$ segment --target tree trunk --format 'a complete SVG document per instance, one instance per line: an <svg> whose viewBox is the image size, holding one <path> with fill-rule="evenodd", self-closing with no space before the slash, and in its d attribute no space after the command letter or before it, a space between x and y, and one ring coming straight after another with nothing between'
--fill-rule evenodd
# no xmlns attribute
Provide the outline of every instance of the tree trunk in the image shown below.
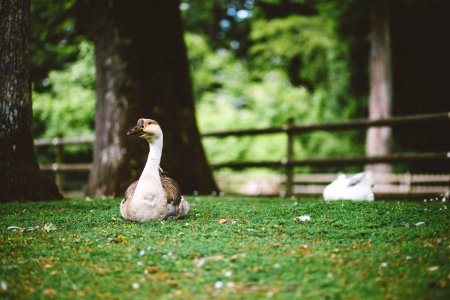
<svg viewBox="0 0 450 300"><path fill-rule="evenodd" d="M209 193L217 189L209 167L207 163L196 123L193 96L186 51L182 33L182 25L179 10L179 1L108 1L95 1L93 9L94 21L94 41L95 45L97 89L96 136L94 155L94 165L90 178L87 193L93 196L105 195L122 196L130 183L138 178L144 166L148 153L148 143L126 135L127 130L136 123L139 118L151 118L158 121L164 133L164 144L162 162L162 168L178 181L184 193L190 194L196 191L200 193Z"/></svg>
<svg viewBox="0 0 450 300"><path fill-rule="evenodd" d="M3 0L0 3L0 202L28 200L49 200L62 198L54 182L40 172L33 149L33 139L31 131L32 117L31 87L30 80L30 65L28 51L29 17L29 1Z"/></svg>
<svg viewBox="0 0 450 300"><path fill-rule="evenodd" d="M390 31L388 7L389 3L383 0L376 0L371 3L370 10L371 38L370 63L370 86L369 109L369 119L374 120L376 119L387 118L391 116L392 99L392 81L390 43ZM390 127L381 127L379 128L373 128L369 129L367 135L366 152L368 156L378 156L390 154L390 144L392 133ZM375 165L367 166L368 169L378 173L387 173L391 172L391 166L387 164L379 164Z"/></svg>

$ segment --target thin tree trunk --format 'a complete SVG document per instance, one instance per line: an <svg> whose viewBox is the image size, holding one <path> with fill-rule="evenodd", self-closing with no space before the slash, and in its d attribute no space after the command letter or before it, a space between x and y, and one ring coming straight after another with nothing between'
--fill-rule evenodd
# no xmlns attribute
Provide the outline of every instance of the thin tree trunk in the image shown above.
<svg viewBox="0 0 450 300"><path fill-rule="evenodd" d="M181 18L179 11L179 1L110 1L96 1L93 8L97 88L96 138L94 154L94 166L91 174L87 193L93 196L106 195L121 196L129 184L139 177L148 154L148 144L141 140L126 136L126 131L142 117L156 119L164 131L164 145L162 161L163 169L179 182L184 193L190 194L194 192L209 193L217 189L205 157L196 123L193 96L185 45L183 40Z"/></svg>
<svg viewBox="0 0 450 300"><path fill-rule="evenodd" d="M390 117L392 104L392 80L391 61L390 28L388 8L389 2L382 0L377 0L372 2L370 7L371 35L370 66L370 86L369 109L369 117L371 120ZM390 145L392 133L390 127L383 127L379 128L373 128L369 129L367 135L366 152L368 156L375 156L386 155L390 153ZM368 169L378 173L387 173L391 172L391 166L387 164L379 164L375 165L367 166Z"/></svg>
<svg viewBox="0 0 450 300"><path fill-rule="evenodd" d="M33 139L31 131L32 117L31 87L30 80L30 65L28 51L29 19L29 1L3 0L0 3L0 202L28 200L49 200L62 198L54 182L42 175L39 169L33 149Z"/></svg>

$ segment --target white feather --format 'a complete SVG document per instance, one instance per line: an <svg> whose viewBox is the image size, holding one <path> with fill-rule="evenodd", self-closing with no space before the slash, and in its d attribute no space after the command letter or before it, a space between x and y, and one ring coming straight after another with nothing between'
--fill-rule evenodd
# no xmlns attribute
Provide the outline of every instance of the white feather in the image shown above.
<svg viewBox="0 0 450 300"><path fill-rule="evenodd" d="M359 173L351 176L347 176L343 174L339 174L337 178L332 182L326 186L323 192L323 196L325 201L341 200L351 200L358 201L363 200L372 201L374 200L373 187L373 178L372 174L369 170L368 172Z"/></svg>

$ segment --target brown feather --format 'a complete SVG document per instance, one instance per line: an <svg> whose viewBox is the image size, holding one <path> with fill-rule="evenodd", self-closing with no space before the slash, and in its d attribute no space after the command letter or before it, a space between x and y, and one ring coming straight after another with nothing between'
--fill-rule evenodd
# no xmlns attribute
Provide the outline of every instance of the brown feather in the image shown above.
<svg viewBox="0 0 450 300"><path fill-rule="evenodd" d="M171 204L176 206L180 204L181 198L181 193L180 188L177 182L173 179L169 177L161 170L160 173L161 183L164 191L167 198L167 202Z"/></svg>
<svg viewBox="0 0 450 300"><path fill-rule="evenodd" d="M175 205L179 205L182 196L181 193L180 188L177 182L173 179L167 176L167 174L160 167L160 175L161 183L167 199L168 203ZM128 199L132 199L134 195L138 181L135 181L128 187L125 193L125 197L123 203L125 203Z"/></svg>
<svg viewBox="0 0 450 300"><path fill-rule="evenodd" d="M123 201L124 204L128 199L132 199L134 195L138 182L139 181L135 181L128 187L125 193L125 197Z"/></svg>

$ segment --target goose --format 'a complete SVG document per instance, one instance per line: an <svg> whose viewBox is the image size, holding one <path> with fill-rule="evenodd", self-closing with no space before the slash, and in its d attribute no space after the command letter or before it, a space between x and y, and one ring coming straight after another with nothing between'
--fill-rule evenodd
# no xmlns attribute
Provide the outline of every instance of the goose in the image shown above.
<svg viewBox="0 0 450 300"><path fill-rule="evenodd" d="M367 171L350 176L347 176L343 174L339 174L336 179L326 186L323 192L323 197L325 201L340 200L352 200L357 201L361 200L374 201L374 195L372 190L373 186L373 177L371 172Z"/></svg>
<svg viewBox="0 0 450 300"><path fill-rule="evenodd" d="M169 177L160 167L160 163L163 146L163 134L160 126L155 120L140 118L135 126L128 131L127 135L137 136L145 140L149 143L150 149L147 161L139 180L131 184L125 192L125 196L120 205L120 211L123 219L141 222L152 220L163 220L171 216L179 219L185 217L189 212L189 204L181 194L179 185L175 180Z"/></svg>

